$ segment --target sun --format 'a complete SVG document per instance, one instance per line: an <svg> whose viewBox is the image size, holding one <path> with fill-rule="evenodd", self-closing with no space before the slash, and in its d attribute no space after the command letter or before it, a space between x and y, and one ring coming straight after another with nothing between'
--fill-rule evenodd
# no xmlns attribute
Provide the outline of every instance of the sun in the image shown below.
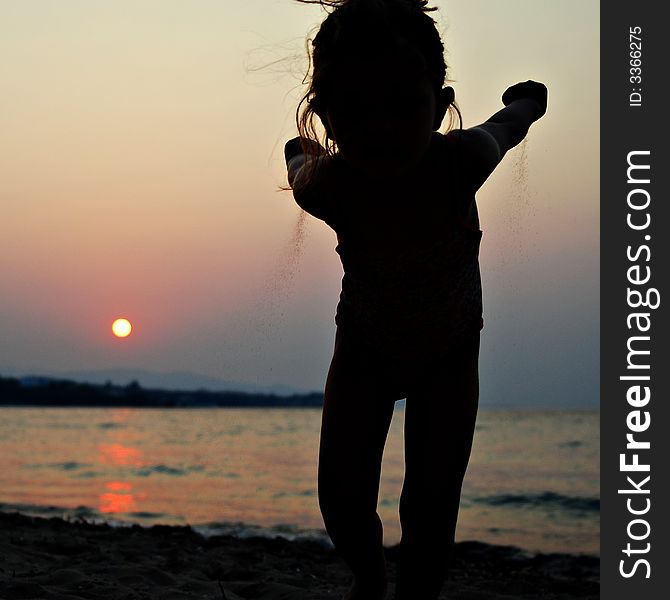
<svg viewBox="0 0 670 600"><path fill-rule="evenodd" d="M112 331L115 336L120 338L124 338L129 336L132 330L132 326L128 319L122 318L118 318L113 322L112 327Z"/></svg>

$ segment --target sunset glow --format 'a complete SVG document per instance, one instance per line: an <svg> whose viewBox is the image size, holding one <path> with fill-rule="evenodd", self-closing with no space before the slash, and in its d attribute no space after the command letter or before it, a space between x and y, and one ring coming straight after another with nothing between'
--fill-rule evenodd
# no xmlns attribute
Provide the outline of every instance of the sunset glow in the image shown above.
<svg viewBox="0 0 670 600"><path fill-rule="evenodd" d="M120 338L124 338L130 335L132 329L132 325L127 319L123 318L119 318L114 321L112 325L112 331L115 336Z"/></svg>

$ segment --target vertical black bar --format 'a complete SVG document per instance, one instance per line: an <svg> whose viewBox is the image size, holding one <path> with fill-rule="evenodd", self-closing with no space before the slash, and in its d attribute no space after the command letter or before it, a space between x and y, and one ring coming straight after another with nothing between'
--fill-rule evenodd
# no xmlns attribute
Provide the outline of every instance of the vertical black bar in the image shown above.
<svg viewBox="0 0 670 600"><path fill-rule="evenodd" d="M648 0L629 1L609 0L601 2L601 440L601 597L605 600L631 599L658 600L667 598L670 581L670 498L668 492L668 462L670 458L670 410L668 344L670 332L666 307L670 301L668 282L669 262L668 177L670 167L665 116L670 29L661 11L665 4Z"/></svg>

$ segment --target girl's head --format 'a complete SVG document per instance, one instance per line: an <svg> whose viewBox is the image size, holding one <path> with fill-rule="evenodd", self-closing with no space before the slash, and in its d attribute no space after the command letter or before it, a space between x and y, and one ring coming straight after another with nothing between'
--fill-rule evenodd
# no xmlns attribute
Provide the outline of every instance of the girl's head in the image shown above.
<svg viewBox="0 0 670 600"><path fill-rule="evenodd" d="M439 128L447 110L458 111L453 104L453 88L443 88L446 76L443 45L433 20L428 13L427 0L298 0L309 3L319 3L332 9L312 42L312 71L308 90L298 107L297 117L299 133L303 137L318 141L314 116L319 118L326 131L325 148L330 155L336 150L356 168L372 178L387 176L389 172L399 174L410 169L418 162L428 146L433 131Z"/></svg>

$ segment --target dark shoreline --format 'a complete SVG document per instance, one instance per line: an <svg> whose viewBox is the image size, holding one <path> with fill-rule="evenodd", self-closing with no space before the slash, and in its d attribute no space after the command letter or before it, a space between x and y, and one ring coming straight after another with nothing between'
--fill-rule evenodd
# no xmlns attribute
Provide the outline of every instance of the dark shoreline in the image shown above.
<svg viewBox="0 0 670 600"><path fill-rule="evenodd" d="M0 373L0 408L218 408L321 408L323 403L323 391L318 391L288 394L203 389L181 390L144 387L135 381L126 385L90 383L52 377L3 377ZM508 404L482 404L482 410L572 412L599 412L599 406L547 406Z"/></svg>
<svg viewBox="0 0 670 600"><path fill-rule="evenodd" d="M287 395L267 394L236 391L213 391L202 389L187 391L143 388L136 380L125 386L115 385L110 382L103 384L82 383L70 380L43 377L23 378L8 378L0 376L0 407L71 407L94 408L206 408L229 407L321 407L323 403L323 392Z"/></svg>
<svg viewBox="0 0 670 600"><path fill-rule="evenodd" d="M96 598L108 600L159 599L173 600L195 598L238 600L243 599L286 600L339 600L348 588L349 576L344 564L335 551L316 541L304 540L289 541L282 538L215 536L205 538L188 527L156 525L149 528L137 526L117 528L104 524L92 524L82 520L71 522L58 518L31 517L18 513L0 513L0 598L7 600L34 598L53 600ZM566 600L574 598L593 600L599 599L599 557L564 554L529 554L517 548L473 542L461 542L456 545L451 572L441 598L470 600L523 599ZM390 579L393 583L397 546L386 548Z"/></svg>

